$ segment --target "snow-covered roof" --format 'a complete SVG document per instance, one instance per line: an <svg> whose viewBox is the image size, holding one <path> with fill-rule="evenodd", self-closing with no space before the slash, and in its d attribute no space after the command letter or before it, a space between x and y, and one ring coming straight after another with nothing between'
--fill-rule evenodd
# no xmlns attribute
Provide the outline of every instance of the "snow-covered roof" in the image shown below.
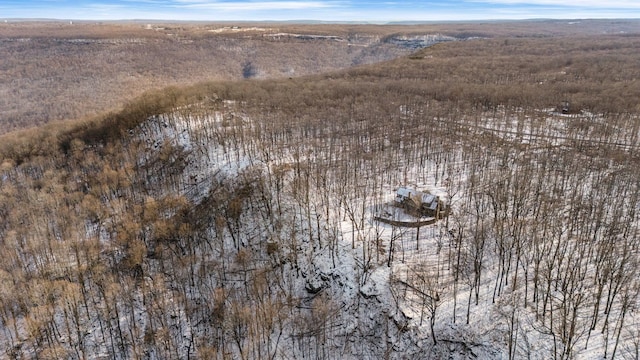
<svg viewBox="0 0 640 360"><path fill-rule="evenodd" d="M408 188L400 187L397 191L397 198L401 199L408 198L416 198L416 197L420 199L422 204L428 204L437 203L437 196L432 194L423 192Z"/></svg>
<svg viewBox="0 0 640 360"><path fill-rule="evenodd" d="M422 196L422 203L425 204L430 204L436 201L436 196L428 193L423 193Z"/></svg>
<svg viewBox="0 0 640 360"><path fill-rule="evenodd" d="M412 189L401 187L399 189L398 187L397 193L398 197L404 197L406 198L411 196L416 193L416 191Z"/></svg>

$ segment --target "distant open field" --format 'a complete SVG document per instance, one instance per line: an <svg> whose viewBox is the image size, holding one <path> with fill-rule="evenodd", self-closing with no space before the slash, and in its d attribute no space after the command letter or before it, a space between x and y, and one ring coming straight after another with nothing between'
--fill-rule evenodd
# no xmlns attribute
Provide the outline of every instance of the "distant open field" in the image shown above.
<svg viewBox="0 0 640 360"><path fill-rule="evenodd" d="M458 39L485 37L510 38L631 33L638 30L638 21L604 20L600 21L550 21L478 23L371 25L325 24L299 25L295 24L261 23L236 24L184 23L169 24L138 22L97 23L93 22L9 21L0 23L0 134L53 121L77 119L119 109L127 102L146 91L173 85L183 85L206 81L257 78L295 77L347 68L357 65L384 61L410 54L425 44L425 36L454 37Z"/></svg>

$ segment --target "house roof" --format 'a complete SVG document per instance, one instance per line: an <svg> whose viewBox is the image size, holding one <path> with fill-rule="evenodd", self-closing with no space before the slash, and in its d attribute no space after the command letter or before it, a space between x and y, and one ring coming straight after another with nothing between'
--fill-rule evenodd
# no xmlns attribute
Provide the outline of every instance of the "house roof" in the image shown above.
<svg viewBox="0 0 640 360"><path fill-rule="evenodd" d="M416 197L420 198L422 204L428 204L437 203L437 198L435 195L423 192L408 188L400 187L397 191L397 197L400 198L416 198Z"/></svg>
<svg viewBox="0 0 640 360"><path fill-rule="evenodd" d="M431 194L425 193L423 193L422 196L422 203L425 204L430 204L435 202L436 198L436 196Z"/></svg>
<svg viewBox="0 0 640 360"><path fill-rule="evenodd" d="M415 190L407 188L401 187L397 189L397 196L400 197L410 197L418 192L415 191Z"/></svg>

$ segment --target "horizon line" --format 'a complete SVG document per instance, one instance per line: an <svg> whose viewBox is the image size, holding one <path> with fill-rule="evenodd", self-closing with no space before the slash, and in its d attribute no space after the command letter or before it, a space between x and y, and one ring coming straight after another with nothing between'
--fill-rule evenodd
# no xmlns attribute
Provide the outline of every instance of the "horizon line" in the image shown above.
<svg viewBox="0 0 640 360"><path fill-rule="evenodd" d="M462 23L495 22L515 22L538 21L602 21L613 20L640 21L640 17L595 17L573 18L540 17L524 18L496 18L474 19L461 19L415 20L339 20L299 19L280 20L272 19L245 19L223 20L181 19L145 18L92 19L90 18L56 18L36 17L32 18L28 17L23 18L17 17L9 18L11 17L4 18L0 17L0 21L5 22L36 22L40 21L63 22L75 21L80 22L161 22L169 23L173 22L178 23L259 23L263 22L276 23L312 23L335 24L395 24L410 23L414 24L441 23L449 23L453 22Z"/></svg>

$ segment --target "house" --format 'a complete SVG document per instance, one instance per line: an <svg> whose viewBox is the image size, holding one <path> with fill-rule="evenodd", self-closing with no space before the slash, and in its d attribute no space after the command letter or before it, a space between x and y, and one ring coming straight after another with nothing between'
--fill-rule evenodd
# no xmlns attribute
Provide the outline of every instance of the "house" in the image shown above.
<svg viewBox="0 0 640 360"><path fill-rule="evenodd" d="M403 208L408 212L418 216L440 217L445 214L440 214L441 211L445 210L445 206L439 197L428 192L423 192L408 188L402 187L397 190L395 201L395 205Z"/></svg>

